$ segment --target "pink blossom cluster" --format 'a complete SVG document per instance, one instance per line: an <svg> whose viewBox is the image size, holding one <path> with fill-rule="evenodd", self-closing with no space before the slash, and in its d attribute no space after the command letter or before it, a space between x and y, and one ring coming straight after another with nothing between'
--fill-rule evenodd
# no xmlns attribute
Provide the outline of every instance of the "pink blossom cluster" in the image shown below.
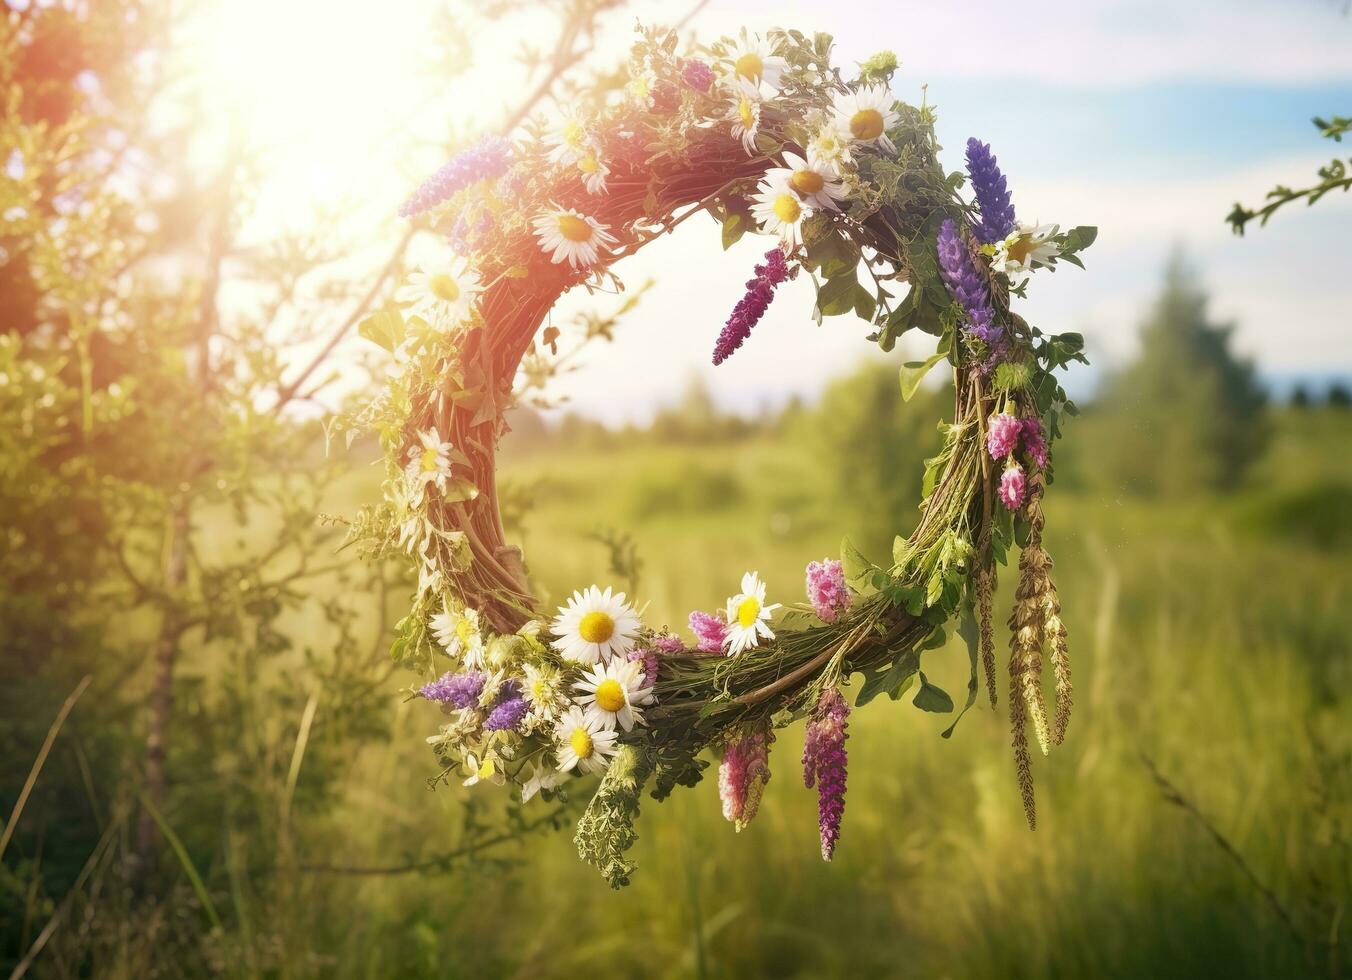
<svg viewBox="0 0 1352 980"><path fill-rule="evenodd" d="M838 560L827 558L819 562L814 560L808 564L806 571L806 586L808 598L819 618L826 623L832 623L851 606L852 596L845 582L842 563Z"/></svg>
<svg viewBox="0 0 1352 980"><path fill-rule="evenodd" d="M689 618L689 627L696 637L698 650L709 653L715 653L721 651L726 640L728 627L726 622L720 614L711 614L696 610L691 612Z"/></svg>
<svg viewBox="0 0 1352 980"><path fill-rule="evenodd" d="M735 829L739 832L749 824L758 811L765 787L770 777L768 758L770 746L773 736L769 731L761 731L744 738L730 742L725 748L719 771L719 790L724 817L734 824Z"/></svg>
<svg viewBox="0 0 1352 980"><path fill-rule="evenodd" d="M803 756L804 782L807 787L817 786L819 807L819 832L823 860L831 860L838 840L844 811L847 770L847 755L845 744L849 705L836 688L830 687L822 691L814 716L807 726Z"/></svg>

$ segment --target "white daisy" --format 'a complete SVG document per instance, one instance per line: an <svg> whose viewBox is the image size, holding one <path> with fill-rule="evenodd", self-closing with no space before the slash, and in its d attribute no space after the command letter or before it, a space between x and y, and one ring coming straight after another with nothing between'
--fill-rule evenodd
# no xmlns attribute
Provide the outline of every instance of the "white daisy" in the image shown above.
<svg viewBox="0 0 1352 980"><path fill-rule="evenodd" d="M456 611L449 608L433 616L429 624L437 640L450 656L459 658L466 667L478 668L483 666L485 644L480 629L480 618L477 610L470 608Z"/></svg>
<svg viewBox="0 0 1352 980"><path fill-rule="evenodd" d="M443 260L422 265L409 274L407 281L396 291L395 298L397 302L408 305L407 312L421 317L437 330L446 332L467 321L483 285L480 276L470 268L463 258L448 256Z"/></svg>
<svg viewBox="0 0 1352 980"><path fill-rule="evenodd" d="M782 177L773 181L768 180L762 181L753 200L752 215L763 231L777 235L790 248L796 247L801 241L801 227L804 220L813 213L812 208L800 199L791 187L788 179Z"/></svg>
<svg viewBox="0 0 1352 980"><path fill-rule="evenodd" d="M850 147L851 140L842 135L833 125L823 125L810 140L808 148L809 157L832 169L836 176L840 176L846 166L852 162Z"/></svg>
<svg viewBox="0 0 1352 980"><path fill-rule="evenodd" d="M652 109L653 99L652 93L657 81L655 73L649 69L633 76L625 86L626 96L637 105L645 109Z"/></svg>
<svg viewBox="0 0 1352 980"><path fill-rule="evenodd" d="M772 185L785 182L802 200L816 209L838 210L837 201L844 199L846 194L843 184L838 180L833 167L810 153L807 160L798 155L787 151L783 155L786 167L772 169L766 172L765 180Z"/></svg>
<svg viewBox="0 0 1352 980"><path fill-rule="evenodd" d="M780 604L765 605L766 585L760 580L757 572L749 572L743 576L741 584L742 592L727 601L726 617L729 625L725 641L730 656L759 645L761 639L773 640L774 634L768 624L773 611L780 608Z"/></svg>
<svg viewBox="0 0 1352 980"><path fill-rule="evenodd" d="M787 67L787 63L783 57L776 55L770 42L756 34L748 34L744 29L726 59L731 73L735 79L746 80L758 86L762 81L778 90L780 77Z"/></svg>
<svg viewBox="0 0 1352 980"><path fill-rule="evenodd" d="M595 219L581 214L575 210L557 208L539 215L534 221L535 233L546 253L552 252L552 262L558 264L567 260L572 268L587 267L597 264L600 248L615 244L617 239L608 233L609 226L598 223Z"/></svg>
<svg viewBox="0 0 1352 980"><path fill-rule="evenodd" d="M589 138L586 128L579 115L571 109L564 117L545 137L545 142L552 147L548 157L551 163L566 165L574 163L588 151Z"/></svg>
<svg viewBox="0 0 1352 980"><path fill-rule="evenodd" d="M992 268L1007 275L1012 285L1017 286L1027 279L1034 269L1046 267L1059 255L1058 247L1052 239L1058 232L1059 228L1056 224L1031 225L1020 222L1012 233L994 246Z"/></svg>
<svg viewBox="0 0 1352 980"><path fill-rule="evenodd" d="M731 134L734 138L740 139L747 153L754 156L756 152L755 142L760 120L762 97L757 86L739 78L732 87L729 107L723 119L732 123Z"/></svg>
<svg viewBox="0 0 1352 980"><path fill-rule="evenodd" d="M641 620L636 611L626 603L624 593L613 594L609 587L603 592L594 584L585 592L575 592L566 607L559 607L559 614L552 623L552 631L557 638L552 645L566 659L585 664L590 664L626 656L635 646Z"/></svg>
<svg viewBox="0 0 1352 980"><path fill-rule="evenodd" d="M585 188L589 194L597 195L605 193L606 187L606 179L610 173L609 169L600 159L595 150L591 150L575 162Z"/></svg>
<svg viewBox="0 0 1352 980"><path fill-rule="evenodd" d="M558 770L562 773L576 769L585 774L597 773L604 770L617 749L618 732L602 728L598 722L588 719L580 707L572 706L555 729Z"/></svg>
<svg viewBox="0 0 1352 980"><path fill-rule="evenodd" d="M529 717L537 721L554 720L564 702L561 671L552 666L527 663L524 667L524 686L523 695L530 706Z"/></svg>
<svg viewBox="0 0 1352 980"><path fill-rule="evenodd" d="M886 130L896 125L900 118L894 108L895 100L886 86L876 85L834 96L833 105L833 123L841 136L857 144L878 146L888 153L894 154L896 149L886 134Z"/></svg>
<svg viewBox="0 0 1352 980"><path fill-rule="evenodd" d="M442 440L437 429L433 428L418 433L419 444L410 448L408 464L406 468L414 500L414 507L421 503L423 489L428 484L434 484L443 491L451 472L450 455L454 447L452 443Z"/></svg>
<svg viewBox="0 0 1352 980"><path fill-rule="evenodd" d="M474 754L467 754L464 764L466 769L470 774L464 781L463 785L472 786L482 781L491 782L501 786L505 781L505 776L495 758L490 754L486 754L481 762Z"/></svg>
<svg viewBox="0 0 1352 980"><path fill-rule="evenodd" d="M589 719L599 721L604 728L613 729L617 724L626 732L632 730L635 723L644 724L640 707L652 703L652 686L646 686L641 664L625 660L615 659L605 665L597 664L572 687L581 693L574 702L583 707Z"/></svg>

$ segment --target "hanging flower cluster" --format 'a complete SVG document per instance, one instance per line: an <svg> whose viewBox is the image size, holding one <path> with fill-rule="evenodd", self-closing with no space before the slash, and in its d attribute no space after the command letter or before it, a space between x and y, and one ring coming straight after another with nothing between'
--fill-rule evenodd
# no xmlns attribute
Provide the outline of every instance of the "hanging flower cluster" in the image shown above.
<svg viewBox="0 0 1352 980"><path fill-rule="evenodd" d="M403 551L418 574L411 610L398 624L392 656L421 675L408 692L443 718L429 742L441 763L441 781L515 786L521 801L562 792L564 780L600 777L575 839L581 854L617 885L626 882L639 789L652 777L655 796L700 779L703 749L719 751L722 812L741 831L755 817L768 781L774 727L806 719L804 782L818 791L821 854L829 861L839 841L846 783L847 690L861 706L884 692L897 699L945 636L943 625L970 603L978 611L980 653L994 704L993 571L1024 538L1011 651L1010 713L1020 787L1033 822L1027 723L1045 749L1063 737L1072 699L1065 630L1042 538L1041 498L1052 475L1051 445L1072 408L1054 373L1083 358L1077 334L1045 335L1010 312L1037 271L1079 261L1095 230L1020 223L1008 182L988 144L967 141L969 199L939 161L931 110L897 101L890 90L898 59L884 51L849 78L831 64L831 37L788 31L740 34L683 54L672 31L642 29L621 92L580 102L517 133L482 139L431 175L399 210L442 239L359 331L398 357L387 390L354 422L377 429L389 463L383 502L353 522L353 533L377 555ZM902 368L902 395L908 398L926 369L944 361L953 367L956 413L924 478L923 518L885 564L873 564L846 542L841 555L806 565L802 600L782 606L753 570L717 610L690 612L688 640L650 625L626 594L594 585L574 593L550 617L536 600L519 551L505 542L493 487L494 457L517 371L544 360L559 331L531 341L551 303L568 287L618 284L610 265L700 211L721 222L725 249L750 232L773 239L714 343L715 366L743 347L782 285L801 274L815 288L814 318L856 314L886 352L907 332L938 338L935 356ZM1049 722L1038 685L1044 649L1056 672L1057 712ZM953 703L922 676L917 702L935 711Z"/></svg>

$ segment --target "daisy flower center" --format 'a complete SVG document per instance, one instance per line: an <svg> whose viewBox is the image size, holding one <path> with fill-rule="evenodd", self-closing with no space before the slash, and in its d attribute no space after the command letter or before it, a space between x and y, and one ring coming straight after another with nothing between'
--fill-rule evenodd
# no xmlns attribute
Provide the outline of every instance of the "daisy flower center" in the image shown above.
<svg viewBox="0 0 1352 980"><path fill-rule="evenodd" d="M763 74L764 64L759 54L752 52L745 54L738 58L734 64L735 74L746 78L752 81L759 81Z"/></svg>
<svg viewBox="0 0 1352 980"><path fill-rule="evenodd" d="M744 628L751 628L758 620L761 610L761 603L754 597L747 597L737 606L737 619L740 626Z"/></svg>
<svg viewBox="0 0 1352 980"><path fill-rule="evenodd" d="M857 111L851 118L849 124L852 135L859 140L873 140L882 134L884 120L880 111L871 107Z"/></svg>
<svg viewBox="0 0 1352 980"><path fill-rule="evenodd" d="M614 621L606 612L594 611L584 615L579 623L578 632L584 641L591 643L605 643L612 637L615 625Z"/></svg>
<svg viewBox="0 0 1352 980"><path fill-rule="evenodd" d="M557 227L559 232L565 239L575 242L586 242L593 236L591 226L583 218L569 214L564 214L557 217Z"/></svg>
<svg viewBox="0 0 1352 980"><path fill-rule="evenodd" d="M773 207L774 212L781 221L791 224L797 221L801 214L801 206L793 196L788 194L781 194L776 197Z"/></svg>
<svg viewBox="0 0 1352 980"><path fill-rule="evenodd" d="M462 645L469 645L473 635L473 626L467 618L462 618L457 625L456 632L458 638Z"/></svg>
<svg viewBox="0 0 1352 980"><path fill-rule="evenodd" d="M739 103L738 111L740 119L744 128L750 129L755 121L752 103L749 99L742 98Z"/></svg>
<svg viewBox="0 0 1352 980"><path fill-rule="evenodd" d="M810 195L818 193L823 189L825 181L822 175L811 170L800 170L794 172L790 178L790 183L793 189L804 195Z"/></svg>
<svg viewBox="0 0 1352 980"><path fill-rule="evenodd" d="M446 302L454 302L460 297L461 291L455 279L450 274L433 274L429 279L429 290L439 299Z"/></svg>
<svg viewBox="0 0 1352 980"><path fill-rule="evenodd" d="M537 679L532 684L530 688L531 700L538 704L542 704L549 700L550 693L548 684L542 679Z"/></svg>
<svg viewBox="0 0 1352 980"><path fill-rule="evenodd" d="M425 448L422 452L420 458L420 465L422 472L434 472L439 469L438 450L431 448Z"/></svg>
<svg viewBox="0 0 1352 980"><path fill-rule="evenodd" d="M1020 236L1014 243L1008 246L1007 251L1008 259L1018 263L1023 264L1029 255L1034 249L1034 243L1031 237L1027 236Z"/></svg>
<svg viewBox="0 0 1352 980"><path fill-rule="evenodd" d="M582 125L575 121L569 121L563 126L561 134L564 144L570 147L576 148L582 145L585 135L585 131Z"/></svg>
<svg viewBox="0 0 1352 980"><path fill-rule="evenodd" d="M585 174L589 174L596 173L599 169L599 162L595 155L587 155L580 159L577 164L578 170Z"/></svg>
<svg viewBox="0 0 1352 980"><path fill-rule="evenodd" d="M596 703L602 710L613 713L622 709L625 704L625 693L619 682L613 679L607 679L598 685L595 692Z"/></svg>
<svg viewBox="0 0 1352 980"><path fill-rule="evenodd" d="M593 740L589 732L584 728L575 728L571 734L569 740L570 746L579 759L585 759L591 756L593 752Z"/></svg>

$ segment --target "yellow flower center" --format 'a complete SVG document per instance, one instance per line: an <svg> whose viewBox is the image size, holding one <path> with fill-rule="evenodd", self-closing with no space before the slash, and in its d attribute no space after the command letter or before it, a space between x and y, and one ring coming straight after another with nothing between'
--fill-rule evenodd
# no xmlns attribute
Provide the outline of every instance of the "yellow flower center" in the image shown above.
<svg viewBox="0 0 1352 980"><path fill-rule="evenodd" d="M550 693L548 684L542 679L537 679L531 684L530 691L532 701L538 704L542 704L549 700Z"/></svg>
<svg viewBox="0 0 1352 980"><path fill-rule="evenodd" d="M1015 242L1007 247L1006 252L1009 260L1023 264L1035 247L1031 236L1020 236Z"/></svg>
<svg viewBox="0 0 1352 980"><path fill-rule="evenodd" d="M736 75L758 82L762 77L764 68L763 61L759 55L753 52L741 56L734 62L734 70Z"/></svg>
<svg viewBox="0 0 1352 980"><path fill-rule="evenodd" d="M583 157L578 161L577 166L579 171L585 174L592 174L597 172L600 166L599 162L595 155L588 155Z"/></svg>
<svg viewBox="0 0 1352 980"><path fill-rule="evenodd" d="M816 194L823 189L825 181L822 175L811 170L800 170L794 172L790 178L790 184L793 189L806 196Z"/></svg>
<svg viewBox="0 0 1352 980"><path fill-rule="evenodd" d="M752 102L745 97L740 100L738 110L740 119L744 129L750 130L755 123L755 119Z"/></svg>
<svg viewBox="0 0 1352 980"><path fill-rule="evenodd" d="M473 636L474 630L473 626L469 619L462 617L457 624L456 629L457 636L461 644L467 647L471 642Z"/></svg>
<svg viewBox="0 0 1352 980"><path fill-rule="evenodd" d="M793 224L798 220L801 214L801 206L795 197L789 194L781 194L776 197L773 206L774 212L779 219L787 224Z"/></svg>
<svg viewBox="0 0 1352 980"><path fill-rule="evenodd" d="M573 148L577 148L581 146L585 137L585 131L583 126L579 123L575 121L569 121L563 126L561 135L564 144Z"/></svg>
<svg viewBox="0 0 1352 980"><path fill-rule="evenodd" d="M865 141L874 139L882 134L884 127L884 120L882 114L877 109L867 108L856 112L851 118L849 123L851 132L855 139Z"/></svg>
<svg viewBox="0 0 1352 980"><path fill-rule="evenodd" d="M480 779L491 779L495 771L495 762L491 759L485 759L477 772Z"/></svg>
<svg viewBox="0 0 1352 980"><path fill-rule="evenodd" d="M754 597L747 597L737 606L737 618L739 625L743 628L751 628L759 618L761 607L759 600Z"/></svg>
<svg viewBox="0 0 1352 980"><path fill-rule="evenodd" d="M456 281L452 276L445 274L435 274L430 277L428 282L430 291L439 299L446 302L454 302L460 297L461 291Z"/></svg>
<svg viewBox="0 0 1352 980"><path fill-rule="evenodd" d="M569 742L572 749L579 759L585 759L591 756L594 748L592 738L589 732L584 728L574 728L570 736Z"/></svg>
<svg viewBox="0 0 1352 980"><path fill-rule="evenodd" d="M601 682L596 688L595 697L597 705L603 710L609 712L618 712L626 703L624 690L618 681L610 678Z"/></svg>
<svg viewBox="0 0 1352 980"><path fill-rule="evenodd" d="M613 636L615 622L606 612L594 611L584 615L579 624L578 631L583 640L589 643L605 643Z"/></svg>
<svg viewBox="0 0 1352 980"><path fill-rule="evenodd" d="M439 454L437 450L432 448L425 448L421 454L420 461L420 465L422 472L427 473L434 472L440 469L438 458Z"/></svg>
<svg viewBox="0 0 1352 980"><path fill-rule="evenodd" d="M586 242L592 237L592 229L588 222L582 218L572 214L561 214L556 219L559 232L565 239L575 242Z"/></svg>

